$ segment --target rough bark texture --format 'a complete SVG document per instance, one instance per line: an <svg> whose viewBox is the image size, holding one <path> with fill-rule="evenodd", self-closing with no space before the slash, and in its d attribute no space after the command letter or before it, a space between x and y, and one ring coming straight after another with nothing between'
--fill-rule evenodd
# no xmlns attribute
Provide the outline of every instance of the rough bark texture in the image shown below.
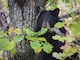
<svg viewBox="0 0 80 60"><path fill-rule="evenodd" d="M10 26L14 27L15 29L17 27L23 29L24 26L27 26L33 30L35 29L36 17L37 16L36 13L37 15L36 10L37 12L36 7L35 1L37 3L38 2L39 4L40 0L39 2L35 0L8 0L8 2L10 14L9 14L11 22L10 21ZM13 59L9 59L12 60L42 60L42 56L40 52L40 54L35 54L31 48L28 41L24 39L24 40L16 44L16 49L17 51ZM42 5L44 6L45 4L45 3ZM43 2L45 1L43 0ZM48 0L45 0L46 1Z"/></svg>

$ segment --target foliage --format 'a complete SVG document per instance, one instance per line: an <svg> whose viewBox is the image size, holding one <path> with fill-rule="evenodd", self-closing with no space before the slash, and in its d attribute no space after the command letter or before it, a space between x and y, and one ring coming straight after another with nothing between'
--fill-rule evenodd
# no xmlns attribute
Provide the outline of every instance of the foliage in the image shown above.
<svg viewBox="0 0 80 60"><path fill-rule="evenodd" d="M69 57L76 53L76 51L77 53L80 48L80 45L77 47L68 46L65 50L64 48L63 53L59 53L55 52L52 54L52 56L60 60L65 60L65 58Z"/></svg>
<svg viewBox="0 0 80 60"><path fill-rule="evenodd" d="M62 36L56 35L52 37L54 40L58 40L62 42L68 41L67 42L73 43L74 40L80 40L80 17L78 16L75 15L77 14L71 13L71 17L68 19L69 18L65 19L65 21L64 22L60 22L56 23L54 27L59 28L60 28L64 27L67 31L66 36ZM71 12L79 8L80 8L80 0L48 0L48 4L45 5L47 6L46 9L49 10L53 10L57 7L59 7L61 10L61 14L60 15ZM54 57L61 60L65 60L66 56L67 57L73 56L72 55L80 50L80 45L79 47L80 43L79 42L79 46L78 43L76 47L75 45L76 45L74 42L74 46L70 46L70 44L67 48L66 45L64 50L63 48L63 53L57 53L53 52L53 57Z"/></svg>
<svg viewBox="0 0 80 60"><path fill-rule="evenodd" d="M3 9L8 12L8 5L6 0L0 0L0 9Z"/></svg>
<svg viewBox="0 0 80 60"><path fill-rule="evenodd" d="M54 27L58 28L62 28L64 26L64 22L57 22Z"/></svg>
<svg viewBox="0 0 80 60"><path fill-rule="evenodd" d="M64 41L71 42L72 43L75 39L76 41L76 38L80 40L80 30L79 32L80 28L79 25L80 27L79 20L80 20L78 16L77 18L76 15L77 14L71 13L71 17L72 19L71 20L67 19L66 18L65 22L60 22L56 23L55 27L57 28L61 28L65 26L66 24L69 29L69 30L66 31L70 34L66 34L68 35L61 37L63 36L56 35L52 37L53 39L58 40L62 42L66 42ZM63 14L71 12L74 10L76 9L74 8L78 9L80 6L79 2L80 4L80 0L48 0L47 4L46 5L46 10L53 10L58 7L61 9L61 13ZM74 48L71 46L69 47L71 48L67 48L67 47L63 50L64 52L57 55L55 54L57 59L58 55L62 54L63 56L58 58L61 60L64 60L67 56L68 57L72 55L77 52L78 52L79 48L77 50L77 48L75 45ZM74 53L73 51L70 53L69 54L69 50L73 50L74 49ZM68 55L66 55L66 53L67 52ZM77 20L79 21L74 21ZM61 58L63 57L64 59ZM79 45L77 46L79 47ZM66 50L66 52L64 51ZM65 9L65 7L66 7L66 8ZM76 18L78 19L75 19ZM53 55L53 57L54 57L54 56ZM65 54L65 55L64 55L64 54ZM66 56L66 57L65 57L65 56Z"/></svg>
<svg viewBox="0 0 80 60"><path fill-rule="evenodd" d="M76 53L76 51L77 53L80 48L80 45L77 47L68 46L66 49L65 48L62 54L60 54L60 55L61 58L59 58L64 60L66 57L69 57Z"/></svg>
<svg viewBox="0 0 80 60"><path fill-rule="evenodd" d="M53 38L54 40L58 40L62 42L66 41L66 42L70 42L70 44L72 43L73 44L73 46L70 45L69 46L65 46L65 49L64 48L62 53L56 53L56 54L53 52L53 57L60 59L60 60L64 60L66 57L69 57L71 56L80 50L80 44L79 45L77 44L77 47L75 43L73 43L74 40L80 40L80 17L76 16L75 17L69 20L69 19L66 19L64 22L60 22L55 24L55 26L56 28L61 28L67 26L67 28L65 28L67 30L68 34L65 36L62 37L58 35L53 36ZM59 58L55 56L55 55L58 55L59 57ZM74 16L74 15L71 15ZM76 38L78 38L76 39ZM54 55L55 54L55 55Z"/></svg>
<svg viewBox="0 0 80 60"><path fill-rule="evenodd" d="M15 28L15 29L12 27L11 26L8 30L8 34L3 31L0 31L0 50L10 50L10 51L12 55L15 54L16 51L15 46L16 48L16 43L20 42L21 41L22 41L25 37L28 41L29 39L30 45L34 51L36 53L40 53L43 49L44 52L49 53L52 51L53 47L50 43L47 42L46 38L42 37L38 37L46 33L47 32L47 28L42 28L39 32L35 32L31 30L27 27L23 27L25 28L22 30L18 28ZM58 40L62 42L68 41L69 42L73 42L76 38L80 40L80 31L77 29L80 29L80 25L79 27L80 23L80 17L76 16L73 18L72 19L72 20L67 19L69 20L66 19L64 22L60 22L56 23L54 27L59 28L61 28L65 26L65 25L70 29L66 31L69 32L70 30L71 34L72 35L69 34L65 36L61 37L63 36L56 35L52 37L54 40ZM54 58L56 54L57 55L60 56L55 58L61 59L65 59L65 58L70 56L79 51L80 46L78 45L76 46L69 46L64 48L66 49L63 49L63 53L55 53L57 54L53 53ZM74 51L71 50L75 49L74 50ZM23 34L22 32L23 30Z"/></svg>
<svg viewBox="0 0 80 60"><path fill-rule="evenodd" d="M22 31L18 28L16 28L13 32L13 27L10 27L8 30L8 34L3 31L0 31L0 51L5 50L10 50L10 51L12 55L16 52L15 46L16 48L16 43L21 41L22 39L23 41L24 36L22 36ZM12 34L15 33L15 35L13 37Z"/></svg>
<svg viewBox="0 0 80 60"><path fill-rule="evenodd" d="M37 37L44 34L45 34L47 30L46 28L42 28L39 32L35 32L29 29L30 28L25 28L22 30L18 28L9 27L8 31L6 34L4 31L0 31L0 51L5 50L9 50L12 56L13 55L14 55L16 51L15 46L16 48L16 43L20 42L21 41L22 41L25 37L28 41L29 39L30 45L34 51L36 53L40 53L42 50L46 52L46 53L50 53L52 51L53 47L52 45L48 43L44 37ZM58 40L62 42L68 41L67 42L73 43L74 40L80 40L80 17L73 13L71 13L71 17L70 18L72 19L65 19L65 20L64 22L60 22L56 23L57 24L53 27L60 28L65 27L66 24L67 28L67 32L70 33L65 35L67 36L62 36L64 37L57 35L56 35L52 37L54 40ZM68 13L71 12L76 9L80 8L80 0L48 0L48 1L45 7L47 11L48 10L53 10L58 7L60 8L62 14ZM53 51L53 57L57 58L58 59L63 60L67 57L73 56L72 55L80 50L80 44L76 46L75 42L73 46L68 45L70 46L64 48L66 49L63 49L63 53L54 53ZM8 5L6 1L2 0L0 2L0 9L4 9L6 12L8 9ZM23 32L24 30L24 34Z"/></svg>
<svg viewBox="0 0 80 60"><path fill-rule="evenodd" d="M26 32L26 37L30 42L30 44L33 49L35 53L40 53L43 49L44 52L49 53L52 51L53 46L49 43L48 43L44 37L37 37L40 36L46 33L47 29L48 28L43 28L38 32L34 32L28 28L24 28L25 34Z"/></svg>
<svg viewBox="0 0 80 60"><path fill-rule="evenodd" d="M53 10L58 7L56 4L56 0L48 0L46 6L45 5L46 10Z"/></svg>
<svg viewBox="0 0 80 60"><path fill-rule="evenodd" d="M42 50L46 52L46 53L50 53L52 50L53 46L49 43L48 43L44 37L37 37L44 34L45 34L47 30L47 28L42 28L39 32L35 32L26 27L23 29L24 33L25 34L22 34L22 30L18 28L14 29L15 28L11 27L8 29L8 34L3 31L0 31L0 51L5 50L9 50L12 56L14 54L15 54L16 50L15 46L16 48L16 43L20 42L21 41L25 38L30 41L30 45L34 51L36 53L40 53ZM14 35L13 36L13 34L14 34Z"/></svg>
<svg viewBox="0 0 80 60"><path fill-rule="evenodd" d="M65 15L63 14L69 13L76 10L80 8L80 0L48 0L46 5L45 8L47 10L53 10L58 7L60 10L60 15ZM66 8L65 9L65 7L66 7ZM75 10L75 8L76 8L76 9Z"/></svg>

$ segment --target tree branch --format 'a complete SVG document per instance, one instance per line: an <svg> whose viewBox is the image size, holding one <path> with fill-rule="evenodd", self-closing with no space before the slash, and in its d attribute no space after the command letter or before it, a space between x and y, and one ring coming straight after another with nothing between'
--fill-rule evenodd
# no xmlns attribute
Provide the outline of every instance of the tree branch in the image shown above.
<svg viewBox="0 0 80 60"><path fill-rule="evenodd" d="M51 28L50 27L49 32L54 32L58 35L63 36L65 36L65 34L61 32L58 28Z"/></svg>

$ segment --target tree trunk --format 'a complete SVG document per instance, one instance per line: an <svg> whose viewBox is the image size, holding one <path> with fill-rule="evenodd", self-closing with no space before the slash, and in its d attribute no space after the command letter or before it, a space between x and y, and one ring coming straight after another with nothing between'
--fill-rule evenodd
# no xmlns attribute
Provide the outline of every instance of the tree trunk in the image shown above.
<svg viewBox="0 0 80 60"><path fill-rule="evenodd" d="M37 18L36 20L37 15L36 10L37 12L36 8L38 5L34 3L38 2L39 4L40 1L43 2L40 0L39 1L39 2L36 0L8 0L8 3L10 14L9 14L11 22L10 20L10 26L15 27L13 28L19 27L17 28L23 29L24 26L28 26L30 29L34 30L35 29L35 25ZM34 53L30 46L28 41L24 39L25 40L23 40L20 42L16 44L16 49L17 51L13 59L8 59L11 60L42 60L42 56L41 53L37 54ZM44 2L45 2L42 6L44 6L46 2L47 0L44 1L44 0L42 1ZM41 4L40 2L39 6Z"/></svg>

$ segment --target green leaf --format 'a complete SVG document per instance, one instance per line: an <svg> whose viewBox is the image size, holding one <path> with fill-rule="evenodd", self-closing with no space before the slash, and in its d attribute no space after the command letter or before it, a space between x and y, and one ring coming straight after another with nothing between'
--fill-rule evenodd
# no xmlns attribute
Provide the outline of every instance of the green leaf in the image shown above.
<svg viewBox="0 0 80 60"><path fill-rule="evenodd" d="M43 37L38 37L26 36L27 39L31 41L39 40L40 41L45 41L47 40Z"/></svg>
<svg viewBox="0 0 80 60"><path fill-rule="evenodd" d="M62 0L63 2L68 3L72 0Z"/></svg>
<svg viewBox="0 0 80 60"><path fill-rule="evenodd" d="M13 47L10 51L11 56L13 57L16 51L15 47L14 49Z"/></svg>
<svg viewBox="0 0 80 60"><path fill-rule="evenodd" d="M76 53L76 51L77 53L80 48L78 47L67 46L69 47L65 48L62 54L60 54L62 59L63 58L69 57Z"/></svg>
<svg viewBox="0 0 80 60"><path fill-rule="evenodd" d="M37 39L40 41L46 41L46 38L44 37L38 37Z"/></svg>
<svg viewBox="0 0 80 60"><path fill-rule="evenodd" d="M8 31L8 35L11 36L12 36L12 35L14 28L13 27L9 27Z"/></svg>
<svg viewBox="0 0 80 60"><path fill-rule="evenodd" d="M22 33L21 29L17 28L13 31L18 35L22 34Z"/></svg>
<svg viewBox="0 0 80 60"><path fill-rule="evenodd" d="M71 21L69 25L69 29L70 29L73 36L77 37L79 35L80 29L80 19L77 17L75 17L75 19Z"/></svg>
<svg viewBox="0 0 80 60"><path fill-rule="evenodd" d="M64 26L64 22L57 22L54 27L58 28L62 28Z"/></svg>
<svg viewBox="0 0 80 60"><path fill-rule="evenodd" d="M38 33L38 35L42 35L46 33L48 29L46 28L42 28Z"/></svg>
<svg viewBox="0 0 80 60"><path fill-rule="evenodd" d="M48 4L49 3L53 2L53 0L48 0Z"/></svg>
<svg viewBox="0 0 80 60"><path fill-rule="evenodd" d="M45 53L50 53L52 51L53 47L51 44L47 43L46 42L43 46L43 51L47 52Z"/></svg>
<svg viewBox="0 0 80 60"><path fill-rule="evenodd" d="M53 3L50 7L50 10L54 10L54 9L58 8L56 4Z"/></svg>
<svg viewBox="0 0 80 60"><path fill-rule="evenodd" d="M24 38L24 36L16 35L13 37L13 41L18 42L22 41Z"/></svg>
<svg viewBox="0 0 80 60"><path fill-rule="evenodd" d="M27 36L26 37L27 39L31 41L34 41L38 39L37 37Z"/></svg>
<svg viewBox="0 0 80 60"><path fill-rule="evenodd" d="M56 35L52 37L54 40L58 40L62 42L64 42L66 38L64 37L58 36L60 35Z"/></svg>
<svg viewBox="0 0 80 60"><path fill-rule="evenodd" d="M30 42L30 44L33 49L41 47L41 45L39 41L37 40L33 42Z"/></svg>
<svg viewBox="0 0 80 60"><path fill-rule="evenodd" d="M65 0L66 3L69 3L71 1L69 0Z"/></svg>
<svg viewBox="0 0 80 60"><path fill-rule="evenodd" d="M78 36L79 30L75 29L74 29L72 31L71 29L73 36Z"/></svg>
<svg viewBox="0 0 80 60"><path fill-rule="evenodd" d="M0 31L0 37L8 37L8 36L4 31Z"/></svg>
<svg viewBox="0 0 80 60"><path fill-rule="evenodd" d="M24 28L24 32L29 36L35 36L37 33L33 31L28 28Z"/></svg>
<svg viewBox="0 0 80 60"><path fill-rule="evenodd" d="M7 43L6 50L10 50L14 48L16 44L14 41L11 41L11 43L10 41L8 45Z"/></svg>
<svg viewBox="0 0 80 60"><path fill-rule="evenodd" d="M42 47L37 47L39 48L35 48L34 51L36 53L40 53L42 51Z"/></svg>
<svg viewBox="0 0 80 60"><path fill-rule="evenodd" d="M53 10L58 7L56 4L56 0L48 0L47 3L46 7L48 7L45 9L49 10ZM52 4L51 5L51 3L52 3Z"/></svg>
<svg viewBox="0 0 80 60"><path fill-rule="evenodd" d="M40 43L39 40L37 40L33 42L30 42L30 44L33 49L35 53L37 53L41 52L42 48Z"/></svg>
<svg viewBox="0 0 80 60"><path fill-rule="evenodd" d="M71 17L73 17L73 18L77 15L75 13L71 13Z"/></svg>
<svg viewBox="0 0 80 60"><path fill-rule="evenodd" d="M5 46L9 43L9 40L6 38L0 38L0 50L5 50Z"/></svg>

